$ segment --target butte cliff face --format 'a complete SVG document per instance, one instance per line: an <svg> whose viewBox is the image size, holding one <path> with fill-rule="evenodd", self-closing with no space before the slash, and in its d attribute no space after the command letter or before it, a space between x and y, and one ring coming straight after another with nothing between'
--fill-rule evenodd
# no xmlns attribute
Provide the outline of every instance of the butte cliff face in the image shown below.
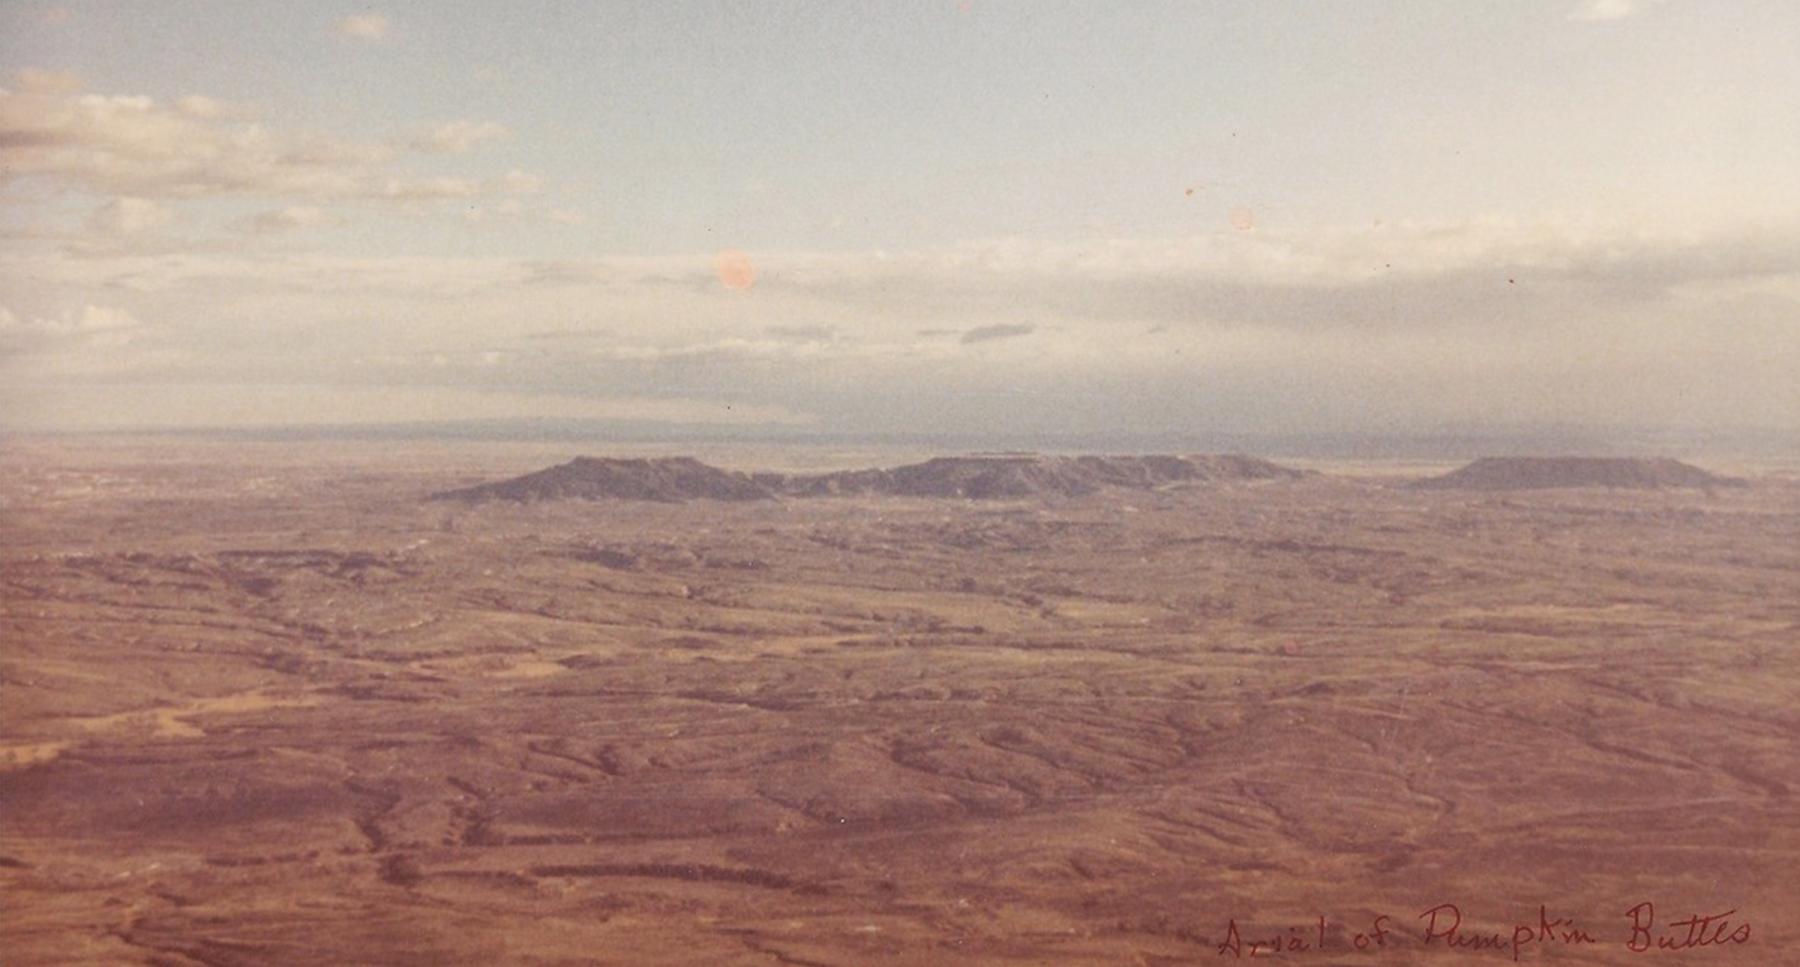
<svg viewBox="0 0 1800 967"><path fill-rule="evenodd" d="M748 474L720 469L686 457L642 459L584 458L512 479L436 494L434 498L475 502L494 500L525 502L560 499L615 499L677 502L696 499L741 500L859 495L986 500L1085 495L1107 488L1143 490L1194 483L1288 479L1303 473L1256 458L1240 456L1048 456L1025 454L942 457L900 467L797 475L770 473Z"/></svg>
<svg viewBox="0 0 1800 967"><path fill-rule="evenodd" d="M1490 457L1477 460L1451 473L1414 482L1412 486L1423 489L1514 490L1591 487L1636 489L1697 488L1743 485L1742 479L1719 476L1672 458L1528 457Z"/></svg>

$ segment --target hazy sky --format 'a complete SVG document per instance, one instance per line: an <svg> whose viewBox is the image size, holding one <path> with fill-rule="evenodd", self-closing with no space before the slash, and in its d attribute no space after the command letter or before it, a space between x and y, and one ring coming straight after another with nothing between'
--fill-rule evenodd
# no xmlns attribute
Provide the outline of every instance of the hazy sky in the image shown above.
<svg viewBox="0 0 1800 967"><path fill-rule="evenodd" d="M553 417L790 424L842 431L1406 431L1545 423L1800 427L1800 4L1787 0L1550 0L1080 4L912 0L879 4L117 3L10 2L0 13L0 426L203 425Z"/></svg>

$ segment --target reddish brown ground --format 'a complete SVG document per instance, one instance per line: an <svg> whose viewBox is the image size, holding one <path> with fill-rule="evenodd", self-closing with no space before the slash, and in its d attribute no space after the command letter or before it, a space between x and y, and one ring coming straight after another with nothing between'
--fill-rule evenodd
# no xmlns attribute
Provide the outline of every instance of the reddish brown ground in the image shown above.
<svg viewBox="0 0 1800 967"><path fill-rule="evenodd" d="M1521 963L1800 964L1800 484L1763 473L1741 490L1487 494L1405 490L1368 473L1013 504L840 497L776 503L460 505L421 501L431 491L538 468L570 454L460 449L11 443L1 455L0 950L10 964L1182 964L1215 962L1233 917L1247 942L1328 917L1328 946L1290 963L1511 963L1511 953L1421 947L1419 912L1457 902L1471 931L1511 933L1546 904L1602 943L1522 950ZM1754 931L1748 946L1631 955L1625 909L1650 899L1660 922L1732 908ZM1380 956L1345 948L1380 912L1396 935Z"/></svg>

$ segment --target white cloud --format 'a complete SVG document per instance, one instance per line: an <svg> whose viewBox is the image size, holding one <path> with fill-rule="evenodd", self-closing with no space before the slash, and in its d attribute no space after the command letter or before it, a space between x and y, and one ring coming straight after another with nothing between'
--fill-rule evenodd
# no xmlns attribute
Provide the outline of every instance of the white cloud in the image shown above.
<svg viewBox="0 0 1800 967"><path fill-rule="evenodd" d="M370 12L347 16L338 21L336 29L339 36L365 42L376 42L385 39L389 30L389 22L386 16L378 12Z"/></svg>
<svg viewBox="0 0 1800 967"><path fill-rule="evenodd" d="M515 169L508 172L499 179L497 188L502 191L513 194L535 194L541 192L543 188L543 180L538 176Z"/></svg>
<svg viewBox="0 0 1800 967"><path fill-rule="evenodd" d="M87 226L94 233L114 237L135 235L159 228L169 223L175 215L171 209L152 200L133 197L119 197L101 206L88 217Z"/></svg>
<svg viewBox="0 0 1800 967"><path fill-rule="evenodd" d="M314 206L291 206L280 209L259 212L239 220L233 225L237 230L253 234L275 234L300 229L333 224L335 220L323 210Z"/></svg>
<svg viewBox="0 0 1800 967"><path fill-rule="evenodd" d="M439 153L460 153L480 144L504 138L509 132L504 126L492 121L456 120L437 124L415 136L409 145L417 150Z"/></svg>
<svg viewBox="0 0 1800 967"><path fill-rule="evenodd" d="M65 311L56 316L21 319L9 309L0 307L0 351L1 355L27 350L42 350L60 347L79 352L99 348L115 348L130 342L131 332L143 326L131 313L112 307L88 304L77 310Z"/></svg>
<svg viewBox="0 0 1800 967"><path fill-rule="evenodd" d="M1644 7L1644 0L1582 0L1568 15L1568 19L1580 22L1600 22L1621 20L1632 16L1642 11Z"/></svg>
<svg viewBox="0 0 1800 967"><path fill-rule="evenodd" d="M380 186L379 197L401 201L422 201L469 198L483 193L483 186L474 179L448 176L432 177L394 177L386 179Z"/></svg>
<svg viewBox="0 0 1800 967"><path fill-rule="evenodd" d="M84 334L137 328L140 324L131 314L122 310L89 304L85 306L68 324L70 331Z"/></svg>
<svg viewBox="0 0 1800 967"><path fill-rule="evenodd" d="M200 95L187 95L177 99L175 105L177 110L191 117L205 119L213 119L228 116L231 112L227 105L215 99Z"/></svg>
<svg viewBox="0 0 1800 967"><path fill-rule="evenodd" d="M781 406L734 403L675 397L604 397L458 387L394 386L389 387L230 382L212 383L135 384L115 389L83 385L57 385L36 391L26 425L72 428L167 426L264 426L302 423L351 425L399 422L510 419L580 419L648 421L719 425L800 424L812 419Z"/></svg>
<svg viewBox="0 0 1800 967"><path fill-rule="evenodd" d="M206 97L190 95L169 106L146 96L81 94L36 76L18 92L0 91L0 184L31 177L106 194L150 198L183 198L231 195L272 196L295 200L353 198L419 201L464 198L488 192L517 192L538 184L532 176L516 171L489 179L415 175L395 170L400 157L393 146L357 142L311 132L283 130L239 117L243 112ZM434 133L436 143L445 149L490 138L499 126L472 122Z"/></svg>
<svg viewBox="0 0 1800 967"><path fill-rule="evenodd" d="M39 94L52 95L72 93L81 89L83 85L79 75L69 71L60 71L27 67L16 71L15 81L20 92L28 94Z"/></svg>
<svg viewBox="0 0 1800 967"><path fill-rule="evenodd" d="M1712 231L1569 218L1487 219L1308 232L1284 231L1053 243L1008 239L899 252L752 252L761 275L754 291L728 292L715 276L713 254L540 262L495 258L334 258L259 251L95 256L0 254L0 281L15 308L80 304L94 292L119 293L119 309L183 325L123 330L137 341L105 352L69 337L105 319L52 314L29 325L40 335L30 372L121 372L191 387L255 381L373 393L378 386L457 388L436 411L451 419L474 392L508 397L522 416L558 398L725 400L889 429L909 411L947 426L1110 425L1189 419L1286 426L1410 424L1467 418L1629 421L1675 419L1792 424L1800 402L1791 374L1800 363L1800 230Z"/></svg>

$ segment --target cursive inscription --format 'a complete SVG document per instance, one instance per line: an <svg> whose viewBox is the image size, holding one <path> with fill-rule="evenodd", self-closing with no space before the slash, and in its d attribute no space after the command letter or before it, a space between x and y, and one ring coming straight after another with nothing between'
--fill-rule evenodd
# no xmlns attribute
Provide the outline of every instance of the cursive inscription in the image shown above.
<svg viewBox="0 0 1800 967"><path fill-rule="evenodd" d="M1548 904L1540 904L1535 918L1518 920L1509 927L1472 927L1458 904L1447 902L1425 908L1413 918L1417 926L1403 930L1394 916L1381 913L1359 923L1335 922L1323 914L1308 923L1272 928L1245 928L1235 916L1226 921L1222 941L1215 945L1217 956L1237 959L1308 955L1321 952L1373 952L1404 947L1435 949L1449 953L1503 955L1516 962L1533 947L1578 947L1614 944L1636 953L1677 953L1711 947L1731 947L1751 942L1752 924L1734 908L1717 913L1686 912L1676 919L1660 919L1654 902L1644 900L1624 911L1623 919L1607 926L1579 924L1574 916L1553 914Z"/></svg>

